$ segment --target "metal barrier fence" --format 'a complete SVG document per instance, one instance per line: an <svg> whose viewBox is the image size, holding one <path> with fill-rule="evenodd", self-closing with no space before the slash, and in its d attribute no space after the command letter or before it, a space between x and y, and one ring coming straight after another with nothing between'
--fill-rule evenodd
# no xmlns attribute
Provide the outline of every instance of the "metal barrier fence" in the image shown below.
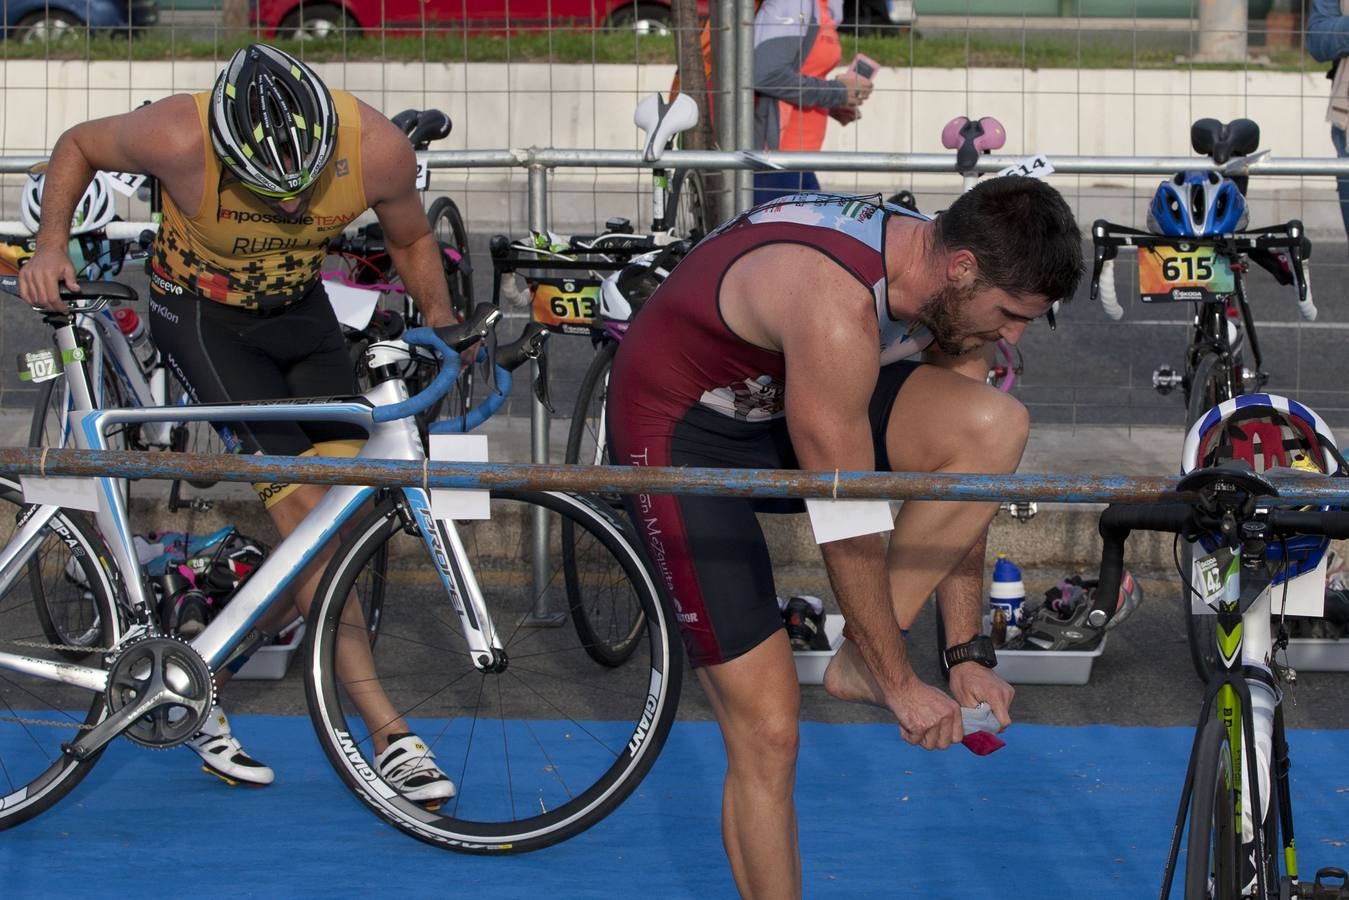
<svg viewBox="0 0 1349 900"><path fill-rule="evenodd" d="M250 456L62 449L0 448L0 475L143 478L254 482L284 481L324 485L347 484L381 487L417 486L448 489L560 491L594 494L643 493L778 498L977 501L991 502L1140 503L1194 500L1194 495L1175 491L1179 478L1150 476L927 473L829 472L681 467L647 467L425 462L319 457ZM1334 479L1266 475L1284 505L1349 504L1349 489Z"/></svg>

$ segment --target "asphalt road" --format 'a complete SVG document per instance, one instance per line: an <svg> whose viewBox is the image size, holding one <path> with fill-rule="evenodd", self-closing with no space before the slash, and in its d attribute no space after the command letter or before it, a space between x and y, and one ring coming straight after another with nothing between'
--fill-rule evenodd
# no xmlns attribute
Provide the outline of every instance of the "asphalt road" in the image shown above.
<svg viewBox="0 0 1349 900"><path fill-rule="evenodd" d="M1116 268L1118 293L1126 313L1120 322L1111 321L1089 297L1085 278L1072 302L1060 309L1057 330L1052 333L1040 322L1029 328L1020 345L1026 369L1016 391L1038 424L1073 425L1184 425L1185 412L1180 392L1160 396L1152 386L1152 373L1160 365L1182 367L1190 303L1141 305L1136 299L1136 271L1126 250ZM1316 322L1301 322L1292 293L1259 268L1249 276L1248 285L1269 391L1294 396L1318 410L1332 425L1349 426L1349 383L1342 371L1348 359L1342 349L1349 326L1349 293L1344 290L1349 271L1344 245L1318 241L1311 264L1313 292L1320 314ZM550 343L551 394L559 417L569 417L579 383L593 351L585 337L558 335ZM18 303L0 303L0 358L14 359L17 353L46 345L42 324ZM491 299L491 267L486 234L471 234L476 300ZM0 409L30 408L32 395L10 367L0 374ZM527 380L519 378L510 414L528 415ZM516 334L529 310L509 307L505 335ZM144 291L144 275L128 272L127 282Z"/></svg>

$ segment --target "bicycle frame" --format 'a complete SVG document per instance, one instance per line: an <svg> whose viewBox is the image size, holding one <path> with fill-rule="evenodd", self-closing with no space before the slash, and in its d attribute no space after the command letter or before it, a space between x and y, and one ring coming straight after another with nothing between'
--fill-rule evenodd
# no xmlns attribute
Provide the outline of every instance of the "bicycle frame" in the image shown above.
<svg viewBox="0 0 1349 900"><path fill-rule="evenodd" d="M1278 791L1284 869L1296 885L1298 874L1291 809L1291 795L1287 764L1288 748L1284 734L1281 696L1265 661L1271 658L1274 647L1271 626L1271 585L1240 579L1240 568L1229 576L1239 582L1235 601L1219 601L1217 612L1217 645L1220 668L1215 668L1207 684L1180 801L1160 897L1168 897L1179 854L1181 837L1191 803L1200 741L1204 727L1215 715L1228 735L1237 828L1244 845L1248 828L1257 858L1256 875L1261 897L1279 886L1265 884L1267 869L1263 861L1273 848L1266 848L1262 825L1269 810L1270 797L1261 788L1256 747L1268 741L1273 779L1267 792ZM1251 695L1251 681L1274 693L1274 712L1268 729L1257 730Z"/></svg>
<svg viewBox="0 0 1349 900"><path fill-rule="evenodd" d="M361 397L134 409L93 410L90 387L81 366L68 369L69 391L80 413L72 436L81 449L107 449L105 434L110 426L164 422L311 421L340 421L360 426L370 434L357 458L368 461L424 459L424 452L412 418L375 422L375 409L409 399L403 380L384 381ZM216 672L266 638L255 626L292 580L323 551L327 543L377 491L372 487L339 485L330 489L312 512L277 547L218 615L190 644ZM403 500L437 566L438 574L462 626L474 665L488 671L502 660L502 645L453 521L432 516L428 491L418 487L402 488ZM112 574L123 573L128 611L141 630L131 629L136 637L153 623L153 602L136 556L120 477L97 477L98 505L95 519L113 557ZM19 577L57 506L30 506L9 544L0 551L0 595ZM65 662L46 661L0 650L0 667L96 691L107 690L106 670ZM86 759L164 699L158 694L139 698L79 737L68 749L78 758ZM56 346L71 350L77 342L73 325L56 329Z"/></svg>
<svg viewBox="0 0 1349 900"><path fill-rule="evenodd" d="M105 359L112 364L114 372L138 404L145 407L163 406L167 399L167 372L161 364L147 379L125 336L105 309L97 313L80 313L75 316L75 326L91 336L90 359L90 371L100 372ZM148 443L168 446L174 422L163 423L150 423L144 434ZM68 402L62 410L60 423L63 446L67 446L71 435L70 415L74 407ZM102 380L97 378L90 386L97 409L105 405Z"/></svg>

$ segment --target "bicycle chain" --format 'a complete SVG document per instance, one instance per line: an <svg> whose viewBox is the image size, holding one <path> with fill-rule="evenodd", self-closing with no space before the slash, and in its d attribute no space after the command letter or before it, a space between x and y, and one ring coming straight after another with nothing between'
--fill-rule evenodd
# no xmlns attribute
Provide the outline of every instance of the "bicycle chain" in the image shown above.
<svg viewBox="0 0 1349 900"><path fill-rule="evenodd" d="M12 646L33 649L68 651L84 654L111 652L111 648L75 646L22 640L9 640L2 643ZM0 715L0 721L26 725L65 728L72 728L78 730L91 730L94 726L79 722L50 720L20 716Z"/></svg>
<svg viewBox="0 0 1349 900"><path fill-rule="evenodd" d="M10 640L2 643L18 647L63 651L70 651L81 654L110 653L114 648L55 644L21 640Z"/></svg>
<svg viewBox="0 0 1349 900"><path fill-rule="evenodd" d="M19 716L12 716L0 715L0 721L11 722L26 725L34 725L64 728L73 728L77 730L90 730L95 726L82 723L78 723L67 721L58 721L30 718Z"/></svg>

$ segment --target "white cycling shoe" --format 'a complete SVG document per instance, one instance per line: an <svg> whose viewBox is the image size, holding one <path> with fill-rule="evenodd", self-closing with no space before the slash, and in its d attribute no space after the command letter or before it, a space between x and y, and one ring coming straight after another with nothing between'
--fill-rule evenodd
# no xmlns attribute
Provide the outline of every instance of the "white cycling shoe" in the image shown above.
<svg viewBox="0 0 1349 900"><path fill-rule="evenodd" d="M186 743L203 760L203 770L231 784L243 784L260 787L270 785L274 780L274 773L271 768L249 756L243 749L240 743L232 734L227 718L220 706L216 705L200 731Z"/></svg>
<svg viewBox="0 0 1349 900"><path fill-rule="evenodd" d="M377 756L376 763L381 777L411 801L433 810L437 808L446 800L454 797L457 790L455 785L434 762L434 755L421 739L410 733L391 736L392 740L384 751Z"/></svg>

